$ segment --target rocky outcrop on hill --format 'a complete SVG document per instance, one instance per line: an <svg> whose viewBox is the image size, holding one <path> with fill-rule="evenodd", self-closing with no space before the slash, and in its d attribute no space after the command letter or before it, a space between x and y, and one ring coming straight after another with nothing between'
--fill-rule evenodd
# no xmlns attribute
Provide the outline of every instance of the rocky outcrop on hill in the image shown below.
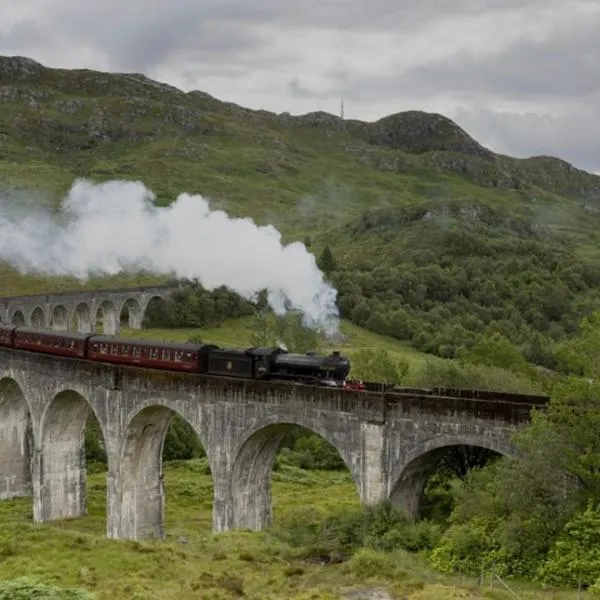
<svg viewBox="0 0 600 600"><path fill-rule="evenodd" d="M446 117L438 114L419 111L406 111L385 117L369 125L367 132L370 143L381 145L411 153L423 153L435 151L445 151L492 160L496 157L494 153L480 145L455 123Z"/></svg>
<svg viewBox="0 0 600 600"><path fill-rule="evenodd" d="M0 56L0 85L12 81L19 81L30 80L39 78L42 72L45 68L39 63L29 58L17 56L5 57Z"/></svg>

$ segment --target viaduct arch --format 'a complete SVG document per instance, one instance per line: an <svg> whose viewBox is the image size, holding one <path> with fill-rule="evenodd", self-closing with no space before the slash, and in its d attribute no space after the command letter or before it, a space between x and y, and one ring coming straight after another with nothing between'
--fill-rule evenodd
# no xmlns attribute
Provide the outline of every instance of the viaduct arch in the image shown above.
<svg viewBox="0 0 600 600"><path fill-rule="evenodd" d="M108 462L107 485L107 537L137 539L164 534L164 490L161 455L166 431L173 414L178 414L192 426L205 449L213 479L213 531L218 532L237 528L262 529L271 523L270 477L274 458L283 432L292 425L301 425L322 436L336 448L349 469L363 504L372 505L391 498L412 516L419 510L416 504L428 469L447 446L469 444L512 455L511 434L530 419L530 410L543 407L548 398L531 396L483 398L428 394L420 390L406 390L398 395L222 378L103 364L0 348L0 487L0 498L32 494L34 521L79 517L86 513L85 459L83 433L87 416L93 411L102 429Z"/></svg>
<svg viewBox="0 0 600 600"><path fill-rule="evenodd" d="M89 333L96 331L99 326L105 335L117 335L120 330L121 315L126 313L129 329L141 329L144 316L150 302L156 299L164 300L180 287L176 284L159 286L87 291L0 298L0 322L40 328L50 327L56 330Z"/></svg>

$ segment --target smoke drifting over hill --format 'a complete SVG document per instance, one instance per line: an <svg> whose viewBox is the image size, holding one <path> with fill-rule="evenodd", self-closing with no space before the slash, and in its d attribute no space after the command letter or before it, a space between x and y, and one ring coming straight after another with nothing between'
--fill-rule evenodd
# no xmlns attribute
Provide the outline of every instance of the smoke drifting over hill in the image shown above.
<svg viewBox="0 0 600 600"><path fill-rule="evenodd" d="M158 274L171 274L178 278L197 279L209 290L223 285L247 298L252 298L263 289L267 289L269 304L279 315L290 309L302 311L307 325L320 328L331 335L338 327L337 292L324 279L313 255L299 241L283 246L280 233L272 226L258 226L251 218L233 218L222 211L212 211L207 200L198 195L181 194L168 208L154 206L155 195L141 183L116 181L98 184L78 179L62 202L57 213L24 206L0 195L0 258L24 273L42 273L48 275L69 275L85 281L90 275L106 275L143 270Z"/></svg>

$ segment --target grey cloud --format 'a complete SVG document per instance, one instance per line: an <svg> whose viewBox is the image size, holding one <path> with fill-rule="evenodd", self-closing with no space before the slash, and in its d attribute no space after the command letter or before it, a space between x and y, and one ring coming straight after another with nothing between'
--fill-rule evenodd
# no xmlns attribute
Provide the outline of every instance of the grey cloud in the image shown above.
<svg viewBox="0 0 600 600"><path fill-rule="evenodd" d="M30 46L36 39L39 34L39 26L34 22L30 20L25 20L18 23L7 31L3 33L0 29L0 47Z"/></svg>
<svg viewBox="0 0 600 600"><path fill-rule="evenodd" d="M540 6L548 7L559 0L462 0L421 0L417 1L387 0L378 0L347 2L343 0L333 1L306 0L306 2L286 4L282 2L276 14L278 20L288 23L299 23L310 24L316 27L332 27L338 29L389 31L409 33L424 25L430 27L449 17L460 18L527 7L531 9Z"/></svg>
<svg viewBox="0 0 600 600"><path fill-rule="evenodd" d="M19 23L5 34L6 41L0 37L0 44L4 46L15 46L12 42L17 35L22 45L38 43L42 40L48 45L53 45L53 40L63 38L75 47L82 45L95 48L98 52L107 54L118 70L150 70L160 63L183 53L194 59L209 61L220 60L235 60L265 43L262 34L244 25L245 19L258 19L257 11L249 11L242 8L237 12L230 7L181 0L172 4L158 3L154 10L143 3L127 2L120 8L109 2L94 4L65 2L53 4L50 12L41 16L35 26L26 26L27 22Z"/></svg>
<svg viewBox="0 0 600 600"><path fill-rule="evenodd" d="M547 95L570 96L589 94L600 89L600 14L582 19L576 27L571 23L543 40L522 40L510 46L500 53L484 57L468 56L456 56L422 66L416 66L401 74L399 82L411 89L423 93L431 93L442 88L447 91L470 92L508 96L543 96Z"/></svg>
<svg viewBox="0 0 600 600"><path fill-rule="evenodd" d="M295 77L289 81L287 85L287 90L290 95L295 98L313 98L317 96L316 92L308 88L302 83L298 77Z"/></svg>
<svg viewBox="0 0 600 600"><path fill-rule="evenodd" d="M508 112L496 112L484 109L460 109L454 116L458 123L480 142L496 151L519 157L528 157L538 155L548 155L560 157L582 168L596 172L600 170L600 107L600 93L586 106L582 106L580 110L566 115L555 117L530 113L522 115Z"/></svg>
<svg viewBox="0 0 600 600"><path fill-rule="evenodd" d="M518 8L524 4L522 0L421 0L417 2L402 2L398 0L373 0L369 2L340 0L252 0L173 0L169 3L138 0L121 1L109 0L93 3L70 0L57 0L39 10L38 24L22 40L39 41L41 37L50 45L54 36L63 36L74 43L84 43L108 54L121 69L145 70L177 53L184 52L200 57L208 53L222 57L237 57L260 46L264 41L257 28L303 26L315 29L324 28L364 31L393 31L407 34L424 25L429 27L443 19ZM559 0L527 0L526 7L547 6ZM22 28L24 24L16 24L15 30Z"/></svg>
<svg viewBox="0 0 600 600"><path fill-rule="evenodd" d="M363 30L371 26L410 30L415 23L431 22L453 16L475 15L526 7L533 8L540 6L547 7L553 4L559 5L561 0L476 0L420 0L416 2L397 0L373 0L369 2L341 0L306 0L299 2L292 0L215 0L173 0L169 3L134 0L124 3L107 0L95 6L72 0L61 0L52 4L52 14L62 13L66 17L77 13L103 15L135 15L142 18L146 13L154 14L165 9L168 13L215 19L233 19L248 23L265 23L274 22L290 24L305 24L316 26L349 27Z"/></svg>

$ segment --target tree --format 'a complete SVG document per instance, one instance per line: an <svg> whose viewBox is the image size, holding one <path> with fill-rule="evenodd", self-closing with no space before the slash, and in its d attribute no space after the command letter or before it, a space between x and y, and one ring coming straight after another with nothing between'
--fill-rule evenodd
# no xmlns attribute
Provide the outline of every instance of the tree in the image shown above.
<svg viewBox="0 0 600 600"><path fill-rule="evenodd" d="M265 311L260 311L255 314L248 327L250 334L250 345L258 347L271 347L277 345L277 337L273 327L271 315Z"/></svg>
<svg viewBox="0 0 600 600"><path fill-rule="evenodd" d="M571 584L577 574L572 570L568 574L559 558L560 548L548 556L550 550L559 539L577 545L569 550L572 559L586 555L585 544L589 544L588 559L596 541L594 536L574 534L583 530L584 524L576 515L586 507L597 506L600 501L600 366L598 358L600 326L600 316L596 314L581 324L581 335L561 347L559 354L564 366L583 374L587 379L571 376L562 378L553 388L551 400L546 409L533 412L530 426L519 431L513 439L519 455L518 460L502 459L490 467L468 475L465 484L456 497L451 526L439 548L434 552L433 561L438 567L478 570L483 555L496 560L496 568L509 573L532 576L539 572L544 577ZM581 566L587 578L598 572L599 564L589 562ZM589 512L585 518L595 524L598 516ZM547 555L550 561L542 568Z"/></svg>
<svg viewBox="0 0 600 600"><path fill-rule="evenodd" d="M318 351L319 347L319 334L314 330L304 325L302 321L302 315L297 312L290 312L285 315L275 317L275 323L274 327L278 340L278 344L282 343L289 352L300 353L305 353L311 351Z"/></svg>
<svg viewBox="0 0 600 600"><path fill-rule="evenodd" d="M520 351L505 336L498 332L494 332L480 338L476 344L463 356L463 360L469 363L502 368L517 373L522 373L530 376L534 376L534 370L528 363Z"/></svg>
<svg viewBox="0 0 600 600"><path fill-rule="evenodd" d="M331 274L337 267L337 263L331 250L329 246L327 245L317 260L317 264L322 271L327 275Z"/></svg>
<svg viewBox="0 0 600 600"><path fill-rule="evenodd" d="M579 328L580 332L578 336L562 344L557 350L556 355L559 366L564 371L590 378L596 378L600 377L600 312L595 312L588 318L584 318L581 323Z"/></svg>
<svg viewBox="0 0 600 600"><path fill-rule="evenodd" d="M167 461L174 460L185 460L204 457L205 452L194 429L182 418L175 414L170 423L165 438L163 449L163 460Z"/></svg>
<svg viewBox="0 0 600 600"><path fill-rule="evenodd" d="M302 315L296 311L291 311L284 315L275 315L265 311L256 313L249 326L250 334L250 342L253 346L268 347L284 347L288 352L303 353L310 351L318 351L320 341L318 332L302 324Z"/></svg>
<svg viewBox="0 0 600 600"><path fill-rule="evenodd" d="M393 359L388 352L383 349L365 349L359 351L352 355L351 360L351 377L357 379L381 382L391 384L400 384L405 380L409 370L409 364L402 360L398 361Z"/></svg>
<svg viewBox="0 0 600 600"><path fill-rule="evenodd" d="M352 321L360 326L364 325L369 318L372 312L367 300L363 299L356 305L352 311L351 316Z"/></svg>

